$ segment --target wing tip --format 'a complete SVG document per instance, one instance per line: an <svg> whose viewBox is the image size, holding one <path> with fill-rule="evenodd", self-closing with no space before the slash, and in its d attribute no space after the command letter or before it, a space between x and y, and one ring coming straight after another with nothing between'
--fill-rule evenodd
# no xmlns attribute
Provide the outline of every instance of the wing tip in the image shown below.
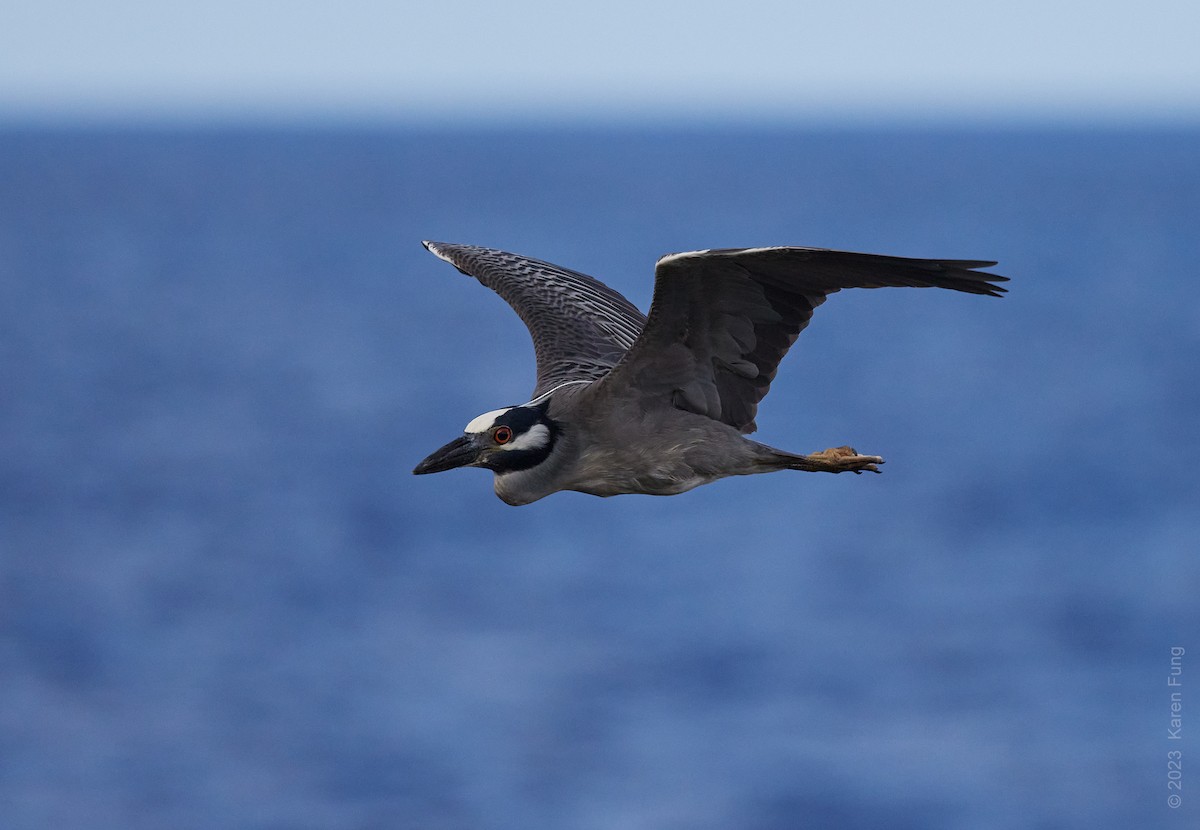
<svg viewBox="0 0 1200 830"><path fill-rule="evenodd" d="M994 297L1001 297L1008 292L1007 288L996 283L1011 281L1009 277L1002 275L978 271L981 268L988 268L998 265L998 261L969 261L954 264L969 274L973 281L973 286L978 290L974 293L979 293Z"/></svg>
<svg viewBox="0 0 1200 830"><path fill-rule="evenodd" d="M427 240L422 240L423 247L436 257L446 262L459 267L451 255L446 249L454 247L452 244Z"/></svg>

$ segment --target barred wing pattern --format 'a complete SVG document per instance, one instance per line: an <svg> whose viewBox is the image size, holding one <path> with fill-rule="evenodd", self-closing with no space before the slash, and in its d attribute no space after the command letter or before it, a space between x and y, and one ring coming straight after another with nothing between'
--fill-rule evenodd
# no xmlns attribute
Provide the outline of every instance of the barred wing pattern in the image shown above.
<svg viewBox="0 0 1200 830"><path fill-rule="evenodd" d="M827 296L844 288L872 288L890 286L937 287L998 297L1005 289L993 284L1008 278L974 270L996 264L990 261L917 259L795 247L700 250L665 256L656 264L654 293L649 318L639 339L594 393L601 397L637 397L645 407L663 403L719 420L747 433L754 432L758 404L768 391L782 358L809 322L815 309Z"/></svg>
<svg viewBox="0 0 1200 830"><path fill-rule="evenodd" d="M591 277L553 264L489 248L425 241L424 246L432 253L496 292L517 312L531 333L537 364L537 379L533 395L534 399L565 383L596 380L606 375L634 343L647 320L637 308L617 292Z"/></svg>

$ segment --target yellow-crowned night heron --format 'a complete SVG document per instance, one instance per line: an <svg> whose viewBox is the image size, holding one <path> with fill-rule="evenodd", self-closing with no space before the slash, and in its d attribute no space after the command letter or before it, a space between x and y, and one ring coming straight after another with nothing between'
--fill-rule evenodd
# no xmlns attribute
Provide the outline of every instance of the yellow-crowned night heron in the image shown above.
<svg viewBox="0 0 1200 830"><path fill-rule="evenodd" d="M565 489L603 496L632 493L673 495L723 477L789 469L830 472L876 472L884 459L841 447L806 456L782 451L742 437L754 431L757 405L766 394L781 359L828 295L841 289L900 286L944 288L999 297L1005 277L975 270L997 264L989 261L915 259L796 247L707 250L666 255L656 263L654 292L648 319L620 294L588 276L552 264L485 247L424 242L429 251L496 292L514 308L532 334L537 364L537 383L529 402L488 412L469 422L463 435L433 453L413 470L418 475L471 465L493 470L496 495L511 505L523 505Z"/></svg>

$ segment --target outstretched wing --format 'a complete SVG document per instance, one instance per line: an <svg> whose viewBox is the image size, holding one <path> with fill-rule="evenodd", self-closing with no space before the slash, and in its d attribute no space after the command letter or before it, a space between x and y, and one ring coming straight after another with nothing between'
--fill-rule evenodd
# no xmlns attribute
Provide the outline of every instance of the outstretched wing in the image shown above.
<svg viewBox="0 0 1200 830"><path fill-rule="evenodd" d="M498 293L520 316L532 336L537 366L537 381L533 394L535 398L566 382L599 379L612 369L636 340L647 320L640 311L621 295L592 277L545 262L489 248L425 241L424 245L429 251Z"/></svg>
<svg viewBox="0 0 1200 830"><path fill-rule="evenodd" d="M649 318L639 339L595 394L620 396L633 393L645 400L665 399L671 405L725 422L747 434L754 431L758 403L767 393L781 360L827 295L845 288L870 288L890 286L937 287L998 297L1005 289L993 284L1008 278L974 270L997 264L989 261L915 259L798 247L774 247L696 251L665 256L657 262L655 288Z"/></svg>

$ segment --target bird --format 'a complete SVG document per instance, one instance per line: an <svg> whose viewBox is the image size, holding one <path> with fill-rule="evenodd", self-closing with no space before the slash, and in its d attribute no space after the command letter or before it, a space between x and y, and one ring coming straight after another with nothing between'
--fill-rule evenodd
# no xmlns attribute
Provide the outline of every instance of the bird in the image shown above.
<svg viewBox="0 0 1200 830"><path fill-rule="evenodd" d="M426 250L499 294L517 312L532 336L536 362L536 384L529 401L488 411L470 420L461 435L424 458L412 472L418 476L472 466L493 471L495 495L511 506L525 505L564 490L606 497L624 494L675 495L725 477L789 470L837 473L878 472L884 458L841 446L806 455L780 450L745 437L755 431L757 409L774 379L780 362L826 297L844 288L937 287L978 295L1001 297L1007 277L978 270L996 265L996 261L905 258L808 247L765 247L710 249L668 254L656 261L653 294L648 316L616 291L588 275L543 261L487 247L424 241Z"/></svg>

